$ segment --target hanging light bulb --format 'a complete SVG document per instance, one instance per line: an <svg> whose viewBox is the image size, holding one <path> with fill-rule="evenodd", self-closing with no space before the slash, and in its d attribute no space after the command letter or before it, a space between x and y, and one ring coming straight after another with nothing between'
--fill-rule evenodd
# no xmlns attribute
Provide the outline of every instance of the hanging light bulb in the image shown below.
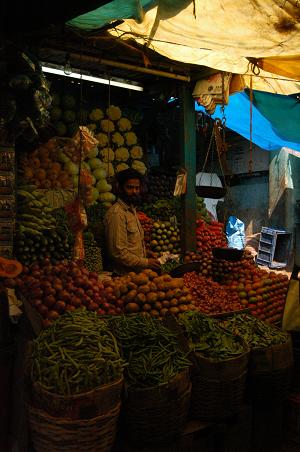
<svg viewBox="0 0 300 452"><path fill-rule="evenodd" d="M71 75L72 73L72 68L70 62L70 55L68 54L66 54L64 69L64 73L67 75Z"/></svg>

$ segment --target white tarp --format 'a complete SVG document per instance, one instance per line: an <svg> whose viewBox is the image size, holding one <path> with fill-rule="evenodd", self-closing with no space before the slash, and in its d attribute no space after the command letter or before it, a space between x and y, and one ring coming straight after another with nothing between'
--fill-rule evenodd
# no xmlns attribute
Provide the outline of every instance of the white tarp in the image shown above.
<svg viewBox="0 0 300 452"><path fill-rule="evenodd" d="M250 65L247 58L283 57L292 55L299 59L300 45L300 8L298 0L203 0L185 1L160 0L158 5L147 12L142 23L138 23L132 19L128 19L109 32L116 36L125 39L132 38L141 44L145 44L157 52L173 60L205 66L223 71L240 74L251 73ZM257 76L252 88L275 92L289 94L300 91L300 84L296 82L286 82L276 81L277 88L271 87L272 81L261 80L261 87L256 86ZM262 71L259 75L273 75Z"/></svg>

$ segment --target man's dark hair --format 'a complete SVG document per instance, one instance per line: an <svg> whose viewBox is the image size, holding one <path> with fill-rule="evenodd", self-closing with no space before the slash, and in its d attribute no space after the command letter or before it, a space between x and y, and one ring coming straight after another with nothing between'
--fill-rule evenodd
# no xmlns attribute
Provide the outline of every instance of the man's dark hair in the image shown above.
<svg viewBox="0 0 300 452"><path fill-rule="evenodd" d="M137 171L131 168L129 168L124 170L123 170L118 173L117 174L116 179L118 184L120 188L124 188L123 187L128 180L133 179L139 179L142 185L143 181L143 176Z"/></svg>

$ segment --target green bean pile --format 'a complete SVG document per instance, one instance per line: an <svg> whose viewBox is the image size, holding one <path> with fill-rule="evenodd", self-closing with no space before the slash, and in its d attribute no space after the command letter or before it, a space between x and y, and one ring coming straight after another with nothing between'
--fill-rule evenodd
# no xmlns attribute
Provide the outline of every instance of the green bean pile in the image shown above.
<svg viewBox="0 0 300 452"><path fill-rule="evenodd" d="M122 350L124 358L128 364L125 371L125 379L129 386L141 388L151 387L166 383L191 364L186 355L179 347L176 334L167 329L159 320L150 317L136 316L126 316L112 317L111 324Z"/></svg>
<svg viewBox="0 0 300 452"><path fill-rule="evenodd" d="M188 338L190 350L201 354L210 359L221 360L233 358L245 352L246 350L239 337L237 337L225 331L219 326L217 321L202 314L194 311L184 313L179 316L179 323L183 328Z"/></svg>
<svg viewBox="0 0 300 452"><path fill-rule="evenodd" d="M38 382L46 389L51 392L62 395L72 395L88 391L100 386L114 381L122 376L124 364L120 354L118 345L106 322L100 319L94 312L89 312L84 309L66 313L62 316L47 329L42 332L33 344L33 358L31 374L33 382Z"/></svg>
<svg viewBox="0 0 300 452"><path fill-rule="evenodd" d="M290 336L286 333L253 316L245 314L238 314L240 315L235 315L222 321L223 326L231 332L242 337L247 344L252 348L266 348L272 345L285 344Z"/></svg>

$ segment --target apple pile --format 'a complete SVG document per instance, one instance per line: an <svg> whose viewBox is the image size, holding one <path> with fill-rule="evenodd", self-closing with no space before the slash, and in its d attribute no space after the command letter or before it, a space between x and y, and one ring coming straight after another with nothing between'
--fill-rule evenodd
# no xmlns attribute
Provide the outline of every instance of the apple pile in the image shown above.
<svg viewBox="0 0 300 452"><path fill-rule="evenodd" d="M97 312L100 315L109 314L113 315L122 313L122 309L115 303L116 298L113 292L110 288L106 288L98 279L98 274L94 272L90 272L79 263L73 262L62 261L54 265L46 258L42 264L35 264L30 267L24 267L23 272L18 278L5 280L4 283L8 288L14 286L22 295L39 313L43 319L42 323L43 327L47 327L62 314L66 311L72 311L78 308L85 307L89 310Z"/></svg>

